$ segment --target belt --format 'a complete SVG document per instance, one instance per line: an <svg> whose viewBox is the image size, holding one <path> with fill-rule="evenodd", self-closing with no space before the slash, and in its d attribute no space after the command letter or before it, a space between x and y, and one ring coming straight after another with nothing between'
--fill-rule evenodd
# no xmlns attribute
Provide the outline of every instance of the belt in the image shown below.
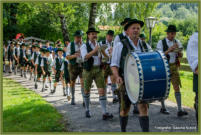
<svg viewBox="0 0 201 135"><path fill-rule="evenodd" d="M169 63L170 66L175 65L177 64L175 63Z"/></svg>

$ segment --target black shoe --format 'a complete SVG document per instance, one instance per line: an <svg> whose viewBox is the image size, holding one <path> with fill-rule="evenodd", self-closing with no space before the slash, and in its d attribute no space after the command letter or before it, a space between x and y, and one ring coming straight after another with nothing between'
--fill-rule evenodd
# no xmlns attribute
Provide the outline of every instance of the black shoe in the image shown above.
<svg viewBox="0 0 201 135"><path fill-rule="evenodd" d="M5 69L3 72L6 73Z"/></svg>
<svg viewBox="0 0 201 135"><path fill-rule="evenodd" d="M35 83L35 89L39 88L38 87L37 83L36 85Z"/></svg>
<svg viewBox="0 0 201 135"><path fill-rule="evenodd" d="M51 90L51 94L54 94L55 92L55 90Z"/></svg>
<svg viewBox="0 0 201 135"><path fill-rule="evenodd" d="M114 98L113 100L113 104L117 103L118 102L118 98Z"/></svg>
<svg viewBox="0 0 201 135"><path fill-rule="evenodd" d="M188 112L181 110L183 111L178 111L177 116L180 117L186 115L188 115Z"/></svg>
<svg viewBox="0 0 201 135"><path fill-rule="evenodd" d="M91 116L90 112L89 111L85 111L87 112L85 113L87 118L90 118Z"/></svg>
<svg viewBox="0 0 201 135"><path fill-rule="evenodd" d="M10 70L9 73L12 73Z"/></svg>
<svg viewBox="0 0 201 135"><path fill-rule="evenodd" d="M170 114L169 111L168 112L166 108L161 108L160 111L160 113L168 115Z"/></svg>
<svg viewBox="0 0 201 135"><path fill-rule="evenodd" d="M102 119L105 120L112 119L113 117L113 115L109 113L106 113L105 115L104 113Z"/></svg>

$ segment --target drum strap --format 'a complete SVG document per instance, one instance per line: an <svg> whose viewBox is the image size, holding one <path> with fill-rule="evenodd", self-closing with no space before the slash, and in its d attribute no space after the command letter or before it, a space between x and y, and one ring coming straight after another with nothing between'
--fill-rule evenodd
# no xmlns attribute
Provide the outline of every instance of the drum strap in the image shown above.
<svg viewBox="0 0 201 135"><path fill-rule="evenodd" d="M139 43L141 51L144 52L148 52L148 49L146 43L143 41ZM141 44L142 42L142 46Z"/></svg>

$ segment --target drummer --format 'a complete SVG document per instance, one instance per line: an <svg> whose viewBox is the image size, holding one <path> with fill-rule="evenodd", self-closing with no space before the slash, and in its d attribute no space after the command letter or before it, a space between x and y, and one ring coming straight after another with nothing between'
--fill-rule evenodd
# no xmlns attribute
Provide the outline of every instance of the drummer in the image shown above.
<svg viewBox="0 0 201 135"><path fill-rule="evenodd" d="M180 65L179 58L182 58L183 54L181 49L182 47L182 46L179 40L175 39L176 34L177 30L175 25L169 25L167 31L166 29L167 35L167 37L162 40L159 41L157 45L157 50L163 51L165 54L168 60L170 68L171 80L171 82L173 86L175 93L175 98L177 103L178 111L177 115L178 117L186 115L188 115L188 113L182 109L181 100L181 95L180 91L181 83L179 72L179 67ZM169 113L166 108L165 105L164 101L161 101L161 107L162 105L160 112L164 114L169 114Z"/></svg>
<svg viewBox="0 0 201 135"><path fill-rule="evenodd" d="M118 92L120 107L120 117L119 115L120 121L121 131L126 133L126 128L128 120L128 116L131 104L131 102L128 97L125 87L124 79L124 66L125 58L128 53L128 49L130 48L132 50L136 52L146 52L152 49L151 48L151 47L140 39L139 37L141 28L144 26L144 22L136 19L131 19L124 27L125 32L128 34L125 40L122 40L114 46L112 54L112 58L111 65L114 77L116 78L116 83L119 84ZM143 132L148 132L149 130L149 124L148 107L148 103L144 102L140 102L138 103L139 115L139 121ZM128 44L127 44L122 41L127 41ZM129 48L126 47L129 46Z"/></svg>

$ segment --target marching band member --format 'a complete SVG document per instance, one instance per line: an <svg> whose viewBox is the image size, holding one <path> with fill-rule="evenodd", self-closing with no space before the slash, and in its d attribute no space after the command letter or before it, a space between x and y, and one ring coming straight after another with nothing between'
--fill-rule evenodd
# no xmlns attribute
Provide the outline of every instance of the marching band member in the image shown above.
<svg viewBox="0 0 201 135"><path fill-rule="evenodd" d="M187 49L187 56L188 62L193 72L193 90L195 93L195 101L194 106L196 113L197 127L198 125L198 32L195 32L190 38L188 42Z"/></svg>
<svg viewBox="0 0 201 135"><path fill-rule="evenodd" d="M52 78L51 79L52 71L53 60L52 57L50 55L50 50L46 48L44 51L45 55L42 59L41 63L40 67L41 66L43 77L43 82L42 93L45 89L45 84L47 76L48 77L50 88L49 86L51 92L51 88Z"/></svg>
<svg viewBox="0 0 201 135"><path fill-rule="evenodd" d="M178 110L177 116L179 117L184 115L188 115L188 113L182 109L181 100L181 95L180 91L181 83L179 72L179 68L180 64L179 59L180 58L184 55L183 54L181 50L179 50L176 52L175 53L176 49L182 48L182 46L179 40L176 40L175 38L177 30L175 25L169 25L167 31L166 29L167 35L167 37L162 40L159 41L157 45L157 50L164 52L168 60L170 68L171 80L171 82L173 86L175 93L175 97L177 102ZM169 114L169 113L166 108L165 105L164 101L161 101L161 107L162 105L160 112L164 114Z"/></svg>
<svg viewBox="0 0 201 135"><path fill-rule="evenodd" d="M40 48L40 54L37 56L35 64L35 68L37 73L37 78L35 82L36 82L36 90L38 85L37 84L37 82L39 82L42 75L42 71L41 64L42 60L45 56L45 49L44 48ZM38 44L36 47L40 47Z"/></svg>
<svg viewBox="0 0 201 135"><path fill-rule="evenodd" d="M37 75L36 64L35 64L37 59L40 54L40 46L37 44L34 45L35 49L35 53L34 51L31 58L32 63L34 66L34 77L35 85L35 89L37 89Z"/></svg>
<svg viewBox="0 0 201 135"><path fill-rule="evenodd" d="M120 106L120 113L119 111L120 121L121 131L126 133L126 128L128 121L128 116L131 104L131 102L128 97L125 87L124 79L124 68L125 58L129 51L130 50L132 50L136 52L145 52L151 49L149 45L139 39L140 31L144 24L145 23L141 21L136 19L132 19L125 25L124 29L125 31L128 35L122 40L115 45L113 49L112 56L111 66L112 68L113 74L116 80L116 83L120 85L118 89L119 102ZM149 124L148 107L148 103L144 102L140 102L139 104L138 102L139 116L139 121L143 132L148 132L149 130Z"/></svg>
<svg viewBox="0 0 201 135"><path fill-rule="evenodd" d="M58 56L56 57L55 58L53 62L53 69L55 77L54 86L54 88L51 92L52 94L56 92L56 87L58 82L61 81L63 86L63 93L64 97L66 95L65 93L66 89L63 76L62 77L61 70L62 64L64 63L65 59L63 56L64 50L61 48L57 48L56 52Z"/></svg>
<svg viewBox="0 0 201 135"><path fill-rule="evenodd" d="M20 46L19 42L16 42L15 45L13 52L14 61L15 61L14 73L16 76L17 72L17 67L19 66L19 62L20 50Z"/></svg>
<svg viewBox="0 0 201 135"><path fill-rule="evenodd" d="M81 30L77 30L74 34L74 41L69 44L67 50L67 55L66 57L69 61L69 65L68 65L70 77L70 88L72 97L71 101L71 105L75 105L75 86L76 78L79 76L81 84L81 90L82 96L83 98L84 87L82 75L83 69L83 63L81 58L80 49L80 48L83 44L82 40L83 32ZM84 97L83 99L83 107L84 105Z"/></svg>
<svg viewBox="0 0 201 135"><path fill-rule="evenodd" d="M96 29L92 27L91 29L90 27L86 33L89 40L87 43L82 45L80 51L81 49L81 55L84 62L83 67L84 89L84 96L86 112L86 117L89 118L91 117L90 110L89 111L90 94L90 90L93 80L94 80L97 86L99 95L99 99L101 106L103 115L102 119L105 120L114 118L113 117L113 115L107 112L106 107L107 102L106 99L106 95L104 78L102 70L100 67L101 61L101 56L99 46L97 41L97 33L100 33Z"/></svg>
<svg viewBox="0 0 201 135"><path fill-rule="evenodd" d="M106 84L106 92L107 90L107 82L108 84L107 80L109 76L110 76L112 84L111 85L112 92L113 98L113 103L119 102L118 101L117 95L114 94L114 90L115 91L117 87L115 81L115 79L112 73L112 71L110 67L111 59L112 52L113 42L114 31L110 30L109 29L106 36L106 40L101 41L100 44L101 46L106 45L105 52L107 56L108 57L104 57L104 55L102 55L102 65L101 65L103 69L105 82Z"/></svg>

